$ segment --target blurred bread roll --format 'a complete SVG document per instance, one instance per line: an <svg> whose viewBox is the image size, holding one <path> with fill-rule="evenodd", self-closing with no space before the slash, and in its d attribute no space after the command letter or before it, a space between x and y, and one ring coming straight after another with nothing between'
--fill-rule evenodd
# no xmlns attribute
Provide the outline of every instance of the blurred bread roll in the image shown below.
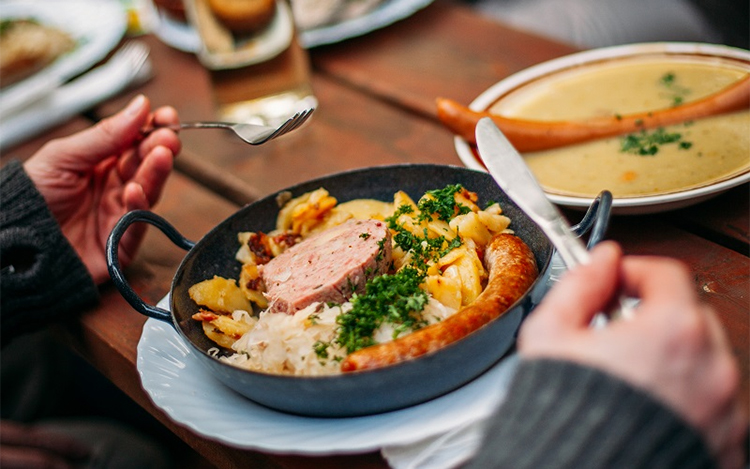
<svg viewBox="0 0 750 469"><path fill-rule="evenodd" d="M0 76L0 86L5 87L22 80L42 69L53 62L59 57L75 48L76 42L69 34L56 28L40 24L36 20L18 19L2 20L0 27Z"/></svg>
<svg viewBox="0 0 750 469"><path fill-rule="evenodd" d="M231 31L235 33L250 33L258 31L267 25L271 20L276 10L276 0L208 0L209 5L215 17L225 26Z"/></svg>

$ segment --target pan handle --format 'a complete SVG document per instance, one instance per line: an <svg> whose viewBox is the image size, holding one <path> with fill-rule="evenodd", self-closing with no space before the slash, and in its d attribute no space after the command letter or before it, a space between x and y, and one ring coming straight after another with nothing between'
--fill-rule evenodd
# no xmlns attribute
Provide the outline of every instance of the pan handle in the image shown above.
<svg viewBox="0 0 750 469"><path fill-rule="evenodd" d="M589 207L582 220L577 224L571 227L572 231L579 237L590 231L587 247L590 249L604 239L611 215L612 201L613 197L610 191L604 190L596 197Z"/></svg>
<svg viewBox="0 0 750 469"><path fill-rule="evenodd" d="M595 245L603 240L608 226L611 214L612 196L611 192L605 190L598 194L589 206L582 220L577 224L572 226L571 230L576 236L581 237L589 233L587 248L591 249ZM532 292L530 299L533 306L527 310L527 315L537 305L541 302L544 296L566 270L567 268L559 256L554 256L544 274L544 278L539 282L539 287Z"/></svg>
<svg viewBox="0 0 750 469"><path fill-rule="evenodd" d="M106 248L106 259L109 273L115 285L123 296L133 308L142 314L160 320L171 323L171 311L147 304L130 286L123 273L119 261L119 244L122 237L130 225L137 222L145 222L157 227L172 241L178 246L186 250L192 249L195 243L183 237L176 229L160 216L146 210L136 210L127 213L119 220L108 237Z"/></svg>

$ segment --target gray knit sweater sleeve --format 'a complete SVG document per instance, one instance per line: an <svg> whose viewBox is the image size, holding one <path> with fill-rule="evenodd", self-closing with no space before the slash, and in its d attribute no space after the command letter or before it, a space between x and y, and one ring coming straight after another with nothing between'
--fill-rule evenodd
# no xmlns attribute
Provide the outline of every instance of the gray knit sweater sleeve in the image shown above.
<svg viewBox="0 0 750 469"><path fill-rule="evenodd" d="M98 291L90 275L75 251L65 238L43 199L19 162L11 161L0 170L0 345L4 345L17 335L37 329L67 314L76 312L98 301Z"/></svg>
<svg viewBox="0 0 750 469"><path fill-rule="evenodd" d="M707 447L697 432L670 410L646 393L632 387L621 380L594 369L569 362L545 359L521 360L505 402L493 417L484 441L476 457L467 467L473 469L510 468L515 469L645 469L694 469L715 467Z"/></svg>

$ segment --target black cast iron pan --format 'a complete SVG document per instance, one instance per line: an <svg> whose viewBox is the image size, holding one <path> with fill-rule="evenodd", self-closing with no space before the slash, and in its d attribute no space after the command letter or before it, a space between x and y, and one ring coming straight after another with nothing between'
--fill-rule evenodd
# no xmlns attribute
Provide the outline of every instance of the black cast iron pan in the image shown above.
<svg viewBox="0 0 750 469"><path fill-rule="evenodd" d="M381 369L320 377L296 377L261 373L236 368L213 357L206 351L216 346L204 335L200 323L190 318L199 308L189 297L188 290L191 285L216 275L238 279L241 265L234 258L237 247L237 233L241 231L272 231L279 209L276 193L244 207L214 228L196 243L187 240L162 218L150 212L138 211L127 213L113 230L108 241L107 258L109 270L115 284L131 305L142 314L171 323L212 375L247 398L274 409L299 415L323 417L351 417L391 411L424 402L456 389L477 377L498 361L513 345L518 327L534 306L532 299L541 297L547 285L543 278L549 267L553 250L547 238L502 191L488 174L460 167L433 165L398 165L368 168L327 176L286 189L293 197L323 187L341 202L362 198L390 201L396 191L403 190L416 200L427 191L458 183L478 194L480 206L491 200L499 202L504 212L512 221L510 228L530 246L534 253L541 275L529 291L503 315L467 337L437 352ZM117 253L120 239L128 226L137 222L145 222L155 225L180 247L188 250L174 277L171 288L171 311L146 304L128 285L119 264ZM603 237L611 198L598 198L577 228L579 233L593 227L590 240Z"/></svg>

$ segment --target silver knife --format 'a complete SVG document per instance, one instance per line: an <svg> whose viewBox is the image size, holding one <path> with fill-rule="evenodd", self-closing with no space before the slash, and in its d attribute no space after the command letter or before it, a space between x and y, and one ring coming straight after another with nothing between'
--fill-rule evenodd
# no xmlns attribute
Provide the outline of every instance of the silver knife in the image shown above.
<svg viewBox="0 0 750 469"><path fill-rule="evenodd" d="M557 250L568 269L589 262L590 255L581 239L575 235L557 207L551 203L519 153L507 138L489 117L484 117L478 123L475 130L478 149L483 162L494 179L504 191L545 233ZM618 311L610 311L610 317L628 317L633 313L629 304L631 300L620 298Z"/></svg>
<svg viewBox="0 0 750 469"><path fill-rule="evenodd" d="M548 236L569 269L577 265L587 263L589 259L589 253L581 239L574 234L558 209L549 200L521 156L505 136L488 116L480 120L476 127L476 140L482 160L492 176L504 191L544 232Z"/></svg>

